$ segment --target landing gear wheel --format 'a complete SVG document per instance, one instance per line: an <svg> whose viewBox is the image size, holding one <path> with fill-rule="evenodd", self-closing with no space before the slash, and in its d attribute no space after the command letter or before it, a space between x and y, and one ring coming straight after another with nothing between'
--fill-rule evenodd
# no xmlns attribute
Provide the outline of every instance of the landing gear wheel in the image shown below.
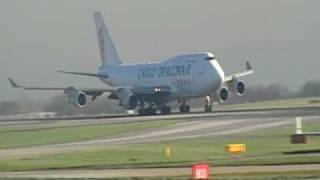
<svg viewBox="0 0 320 180"><path fill-rule="evenodd" d="M179 111L182 113L190 112L190 106L187 105L183 105L179 107Z"/></svg>
<svg viewBox="0 0 320 180"><path fill-rule="evenodd" d="M212 103L211 96L209 95L207 95L205 99L205 103L204 110L206 112L212 112Z"/></svg>
<svg viewBox="0 0 320 180"><path fill-rule="evenodd" d="M155 108L148 108L144 109L139 109L138 112L139 115L156 115L156 113L157 109Z"/></svg>
<svg viewBox="0 0 320 180"><path fill-rule="evenodd" d="M171 107L167 106L166 106L162 108L161 107L160 112L162 114L170 114L171 112Z"/></svg>
<svg viewBox="0 0 320 180"><path fill-rule="evenodd" d="M212 112L212 106L210 105L205 105L205 112Z"/></svg>
<svg viewBox="0 0 320 180"><path fill-rule="evenodd" d="M144 115L145 113L145 109L139 109L138 112L139 115Z"/></svg>

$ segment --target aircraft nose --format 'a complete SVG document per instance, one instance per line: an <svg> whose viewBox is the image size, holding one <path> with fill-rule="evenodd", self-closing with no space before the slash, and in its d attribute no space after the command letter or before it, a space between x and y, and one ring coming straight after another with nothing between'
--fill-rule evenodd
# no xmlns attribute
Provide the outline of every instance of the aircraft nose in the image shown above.
<svg viewBox="0 0 320 180"><path fill-rule="evenodd" d="M220 87L223 84L225 75L224 76L224 72L221 67L217 60L213 61L210 62L213 68L213 71L215 71L215 81L217 81L217 85L218 83Z"/></svg>

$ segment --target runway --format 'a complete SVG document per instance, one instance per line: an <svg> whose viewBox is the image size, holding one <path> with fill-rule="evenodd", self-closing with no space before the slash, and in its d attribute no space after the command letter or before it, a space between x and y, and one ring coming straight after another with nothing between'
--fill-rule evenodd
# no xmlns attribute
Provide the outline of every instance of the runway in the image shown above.
<svg viewBox="0 0 320 180"><path fill-rule="evenodd" d="M293 125L296 116L303 116L304 120L315 121L319 119L320 113L320 108L309 108L272 110L228 112L204 113L182 114L178 114L158 116L140 116L126 117L89 119L71 120L33 120L13 122L1 121L0 126L4 127L8 126L21 127L24 129L39 129L43 130L47 129L63 127L70 127L103 124L116 124L138 122L146 122L164 120L181 120L181 122L165 128L151 129L147 129L142 131L126 132L118 134L114 136L101 138L95 138L77 142L72 142L21 147L4 149L0 149L0 158L7 158L11 156L20 156L48 154L65 152L74 150L93 149L111 147L115 145L125 145L143 143L157 142L202 137L213 137L229 135L246 132L261 130L280 126Z"/></svg>
<svg viewBox="0 0 320 180"><path fill-rule="evenodd" d="M0 118L0 124L13 123L33 123L53 121L77 121L98 120L120 122L128 122L128 120L139 121L154 119L180 119L184 118L189 119L195 118L210 117L218 117L226 119L232 118L234 116L245 118L251 118L257 117L261 118L268 117L285 117L302 116L319 115L320 106L306 106L302 107L280 108L271 108L251 109L229 110L215 111L211 113L196 112L186 113L188 114L174 113L167 115L143 116L123 114L105 115L86 115L66 116L62 116L46 118L10 118L6 118L4 117Z"/></svg>
<svg viewBox="0 0 320 180"><path fill-rule="evenodd" d="M320 116L320 107L304 107L306 108L283 109L244 111L225 112L203 113L177 114L158 116L142 116L116 117L106 118L78 119L69 120L63 119L12 121L0 121L0 127L20 127L24 130L33 129L39 129L43 130L47 129L63 127L70 127L105 124L122 124L136 122L147 122L164 120L168 121L172 120L177 122L167 127L147 129L120 133L110 136L93 138L79 141L67 142L55 144L48 144L8 148L4 149L0 149L0 159L10 159L11 157L20 158L26 158L38 155L46 155L76 151L80 151L103 149L116 146L126 146L132 144L152 143L174 141L184 139L204 137L217 138L223 136L228 136L246 132L256 131L260 131L277 127L286 126L290 126L294 127L295 117L302 116L304 121L319 122ZM33 173L28 171L24 175L30 175L30 177L43 177L41 171ZM72 171L63 174L67 175L62 177L79 177L70 175ZM10 173L16 177L23 176L22 172L20 173ZM4 177L4 175L11 175L4 173L0 173L0 177ZM87 176L90 177L98 177L96 176Z"/></svg>

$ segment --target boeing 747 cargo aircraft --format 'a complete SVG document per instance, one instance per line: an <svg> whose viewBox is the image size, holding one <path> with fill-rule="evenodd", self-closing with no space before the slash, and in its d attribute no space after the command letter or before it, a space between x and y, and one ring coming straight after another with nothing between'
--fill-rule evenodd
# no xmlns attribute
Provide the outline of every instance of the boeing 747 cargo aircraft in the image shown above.
<svg viewBox="0 0 320 180"><path fill-rule="evenodd" d="M73 86L65 87L33 87L19 85L10 78L9 81L14 88L21 88L25 90L59 90L64 92L73 106L80 108L84 107L87 101L87 97L91 97L91 100L95 100L99 96L106 92L109 93L108 97L119 101L119 105L128 110L137 110L138 114L143 115L155 115L159 111L160 114L167 114L171 113L171 108L167 105L171 101L178 101L180 104L179 112L190 112L190 107L186 102L192 98L205 97L204 111L208 112L212 111L212 101L214 97L222 102L226 101L231 93L239 95L243 95L246 89L245 81L240 80L241 77L249 75L253 73L251 65L247 62L245 71L226 76L214 55L209 52L199 52L179 55L156 63L140 64L124 64L118 55L108 31L104 23L103 18L100 12L95 12L94 15L99 45L102 64L98 69L97 73L72 72L68 71L60 71L60 72L69 74L87 76L98 78L109 86L103 89L93 88L78 88Z"/></svg>

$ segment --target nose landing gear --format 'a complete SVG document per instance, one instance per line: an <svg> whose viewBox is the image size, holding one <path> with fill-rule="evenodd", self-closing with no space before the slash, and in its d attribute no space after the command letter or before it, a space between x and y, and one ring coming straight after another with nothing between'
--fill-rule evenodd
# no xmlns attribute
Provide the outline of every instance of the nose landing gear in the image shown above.
<svg viewBox="0 0 320 180"><path fill-rule="evenodd" d="M182 113L186 113L190 112L190 106L186 104L186 100L183 100L181 106L179 107L179 111Z"/></svg>
<svg viewBox="0 0 320 180"><path fill-rule="evenodd" d="M204 110L206 112L212 112L212 105L211 96L207 95L209 96L206 96Z"/></svg>

